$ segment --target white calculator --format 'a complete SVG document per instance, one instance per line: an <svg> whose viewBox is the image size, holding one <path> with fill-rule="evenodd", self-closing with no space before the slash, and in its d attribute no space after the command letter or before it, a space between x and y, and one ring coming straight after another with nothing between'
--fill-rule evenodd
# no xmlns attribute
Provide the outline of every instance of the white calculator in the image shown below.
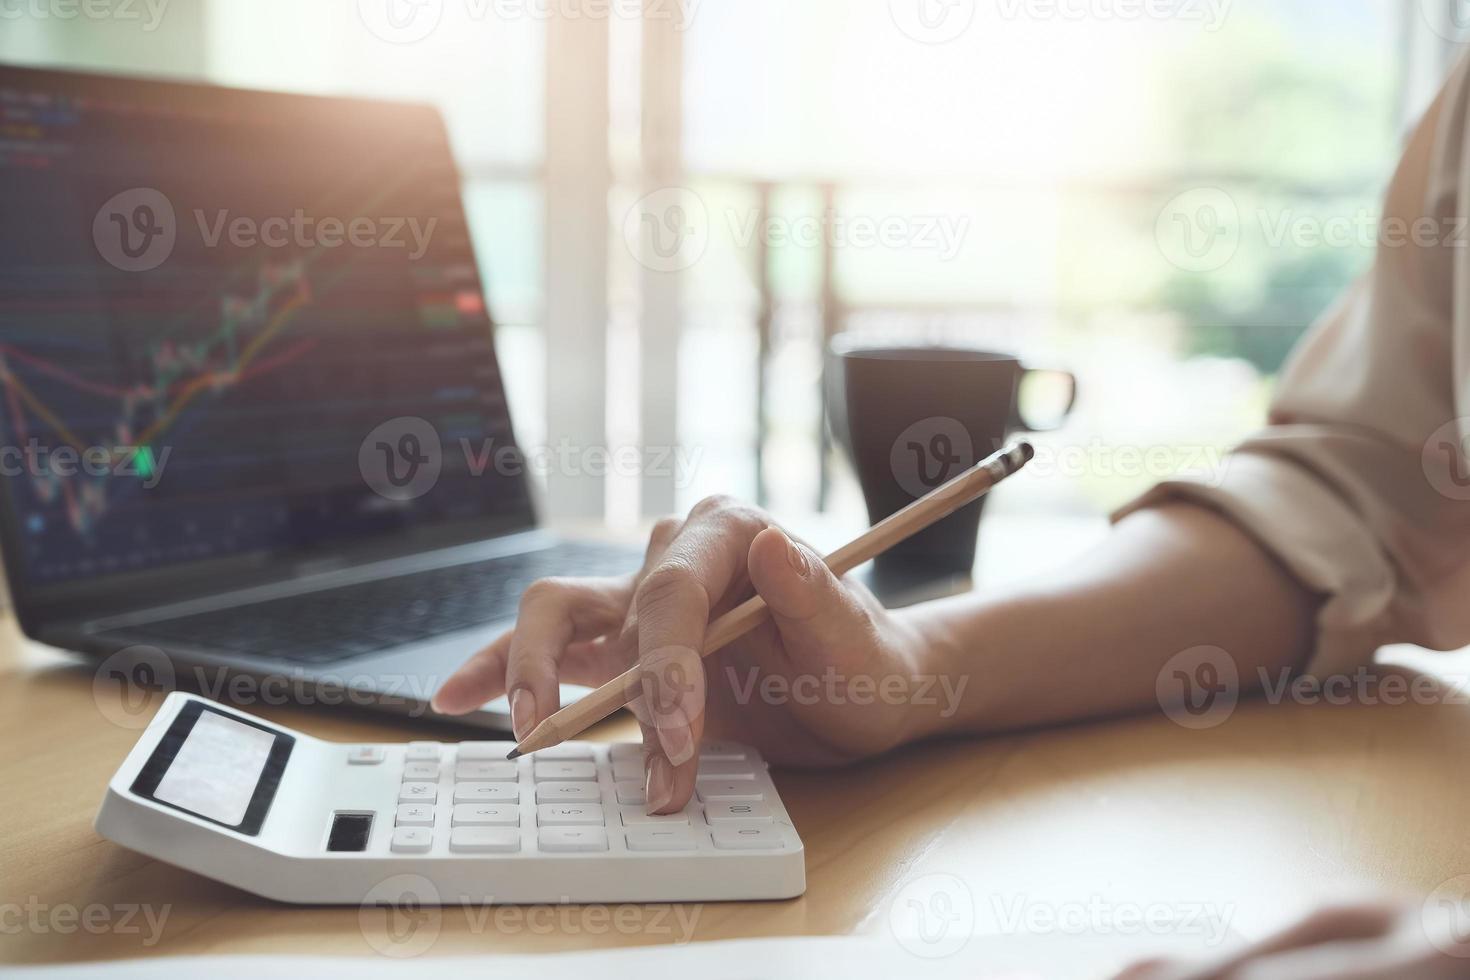
<svg viewBox="0 0 1470 980"><path fill-rule="evenodd" d="M341 744L310 738L190 694L173 692L111 781L96 820L97 833L130 849L269 898L296 904L359 904L392 877L409 873L427 879L443 904L710 901L790 898L805 891L804 848L757 752L738 744L707 742L700 757L696 798L681 814L645 815L641 746L576 742L507 762L511 742Z"/></svg>

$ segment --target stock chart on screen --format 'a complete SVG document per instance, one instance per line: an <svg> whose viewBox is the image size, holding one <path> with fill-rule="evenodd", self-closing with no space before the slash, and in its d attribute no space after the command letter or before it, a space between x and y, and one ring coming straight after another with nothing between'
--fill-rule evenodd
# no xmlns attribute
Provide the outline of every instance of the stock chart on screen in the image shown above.
<svg viewBox="0 0 1470 980"><path fill-rule="evenodd" d="M419 526L519 513L529 507L520 473L473 473L457 446L514 447L487 314L451 158L432 113L362 109L336 113L274 95L212 103L207 97L173 98L171 87L146 84L51 90L25 73L0 72L0 466L31 579L44 584L250 553L302 549ZM409 497L377 492L362 470L364 439L395 418L429 428L437 440L434 485Z"/></svg>

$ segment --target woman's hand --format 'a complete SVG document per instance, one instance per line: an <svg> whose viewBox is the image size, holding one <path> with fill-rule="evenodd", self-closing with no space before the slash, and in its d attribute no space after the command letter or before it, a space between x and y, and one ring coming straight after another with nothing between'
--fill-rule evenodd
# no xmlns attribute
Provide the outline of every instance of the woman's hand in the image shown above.
<svg viewBox="0 0 1470 980"><path fill-rule="evenodd" d="M1213 964L1145 963L1126 970L1116 980L1442 980L1470 977L1470 945L1454 934L1454 921L1434 920L1417 910L1403 910L1381 905L1357 905L1324 909L1280 933Z"/></svg>
<svg viewBox="0 0 1470 980"><path fill-rule="evenodd" d="M858 583L834 577L817 554L777 529L765 513L725 498L707 498L685 520L665 519L655 527L641 571L621 579L548 579L533 584L522 597L516 626L466 663L433 697L436 711L464 713L507 692L518 739L559 707L558 682L597 686L639 663L642 697L632 705L643 729L648 812L667 813L683 809L694 792L699 742L705 737L732 738L754 745L771 761L800 765L833 764L885 751L933 727L935 712L914 705L921 688L926 706L940 688L957 698L964 688L920 678L931 645L915 624L887 611ZM769 605L771 620L705 661L699 655L707 623L750 596L754 591Z"/></svg>

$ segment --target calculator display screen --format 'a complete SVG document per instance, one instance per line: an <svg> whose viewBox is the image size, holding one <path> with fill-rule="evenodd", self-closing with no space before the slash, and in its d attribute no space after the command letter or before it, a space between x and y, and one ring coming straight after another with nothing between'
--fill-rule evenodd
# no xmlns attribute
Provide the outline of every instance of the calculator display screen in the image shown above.
<svg viewBox="0 0 1470 980"><path fill-rule="evenodd" d="M200 716L155 790L155 799L173 804L198 815L229 825L237 825L243 820L255 787L268 759L275 737L270 733L213 713Z"/></svg>
<svg viewBox="0 0 1470 980"><path fill-rule="evenodd" d="M276 790L294 738L196 702L190 702L181 710L135 782L132 791L155 801L250 835L257 833Z"/></svg>

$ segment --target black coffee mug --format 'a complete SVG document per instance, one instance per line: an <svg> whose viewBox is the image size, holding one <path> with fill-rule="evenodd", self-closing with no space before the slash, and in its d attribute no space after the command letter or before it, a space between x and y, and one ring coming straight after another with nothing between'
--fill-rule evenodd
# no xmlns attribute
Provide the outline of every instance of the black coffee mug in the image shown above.
<svg viewBox="0 0 1470 980"><path fill-rule="evenodd" d="M950 347L875 347L841 336L833 340L829 358L827 402L829 425L853 465L866 503L870 522L875 524L1001 448L1014 431L1045 431L1061 424L1076 402L1076 378L1070 372L1026 368L1018 358L1007 354ZM980 520L985 501L984 497L890 549L875 562L875 579L911 584L968 575L973 568ZM1066 383L1065 405L1050 424L1037 425L1024 418L1019 399L1022 381L1032 374L1054 374Z"/></svg>

